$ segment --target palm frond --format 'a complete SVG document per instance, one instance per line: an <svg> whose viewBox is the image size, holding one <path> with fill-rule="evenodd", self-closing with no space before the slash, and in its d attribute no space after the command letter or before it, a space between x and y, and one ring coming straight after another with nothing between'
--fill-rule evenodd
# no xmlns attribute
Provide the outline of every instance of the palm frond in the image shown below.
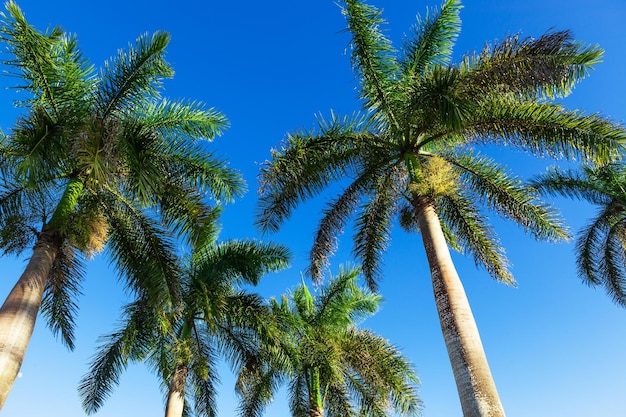
<svg viewBox="0 0 626 417"><path fill-rule="evenodd" d="M515 284L513 277L508 269L509 263L497 237L487 223L485 218L481 216L474 204L466 198L458 196L443 196L438 199L437 204L438 211L442 220L448 226L463 249L473 255L476 265L484 267L494 279L510 284Z"/></svg>
<svg viewBox="0 0 626 417"><path fill-rule="evenodd" d="M467 122L463 131L475 143L487 143L509 145L541 157L589 160L599 163L609 162L618 156L626 139L626 129L598 115L585 115L577 111L567 111L557 105L536 102L514 103L503 100L485 104L471 121Z"/></svg>
<svg viewBox="0 0 626 417"><path fill-rule="evenodd" d="M142 103L148 97L158 97L158 89L163 78L168 78L173 75L173 71L164 59L164 51L170 40L169 34L162 32L156 32L151 36L144 34L137 39L134 46L129 46L127 51L122 50L118 51L117 58L105 62L105 70L101 72L99 86L96 92L96 101L100 115L103 119L107 119L109 115L129 105Z"/></svg>
<svg viewBox="0 0 626 417"><path fill-rule="evenodd" d="M394 54L395 52L390 42L383 34L380 29L380 25L385 23L379 10L372 6L357 0L346 0L343 12L346 17L348 29L352 36L352 61L353 67L360 76L361 84L361 98L366 99L366 107L370 109L379 109L383 112L379 116L386 119L387 123L394 126L397 124L393 100L390 89L399 70L399 66Z"/></svg>
<svg viewBox="0 0 626 417"><path fill-rule="evenodd" d="M619 221L615 222L607 233L603 244L604 248L603 255L599 267L603 277L603 285L613 301L622 306L626 306L626 252L624 243L624 239L626 228L624 216L620 217Z"/></svg>
<svg viewBox="0 0 626 417"><path fill-rule="evenodd" d="M53 266L48 278L42 301L41 314L46 317L48 326L56 336L60 334L63 342L70 350L74 349L74 338L75 318L78 308L76 299L81 293L81 282L84 277L84 268L81 258L72 247L66 244L57 253Z"/></svg>
<svg viewBox="0 0 626 417"><path fill-rule="evenodd" d="M228 128L229 122L223 114L212 108L206 109L202 103L194 101L182 102L164 99L159 102L151 102L136 110L139 113L146 129L158 132L162 135L176 141L182 138L188 138L194 140L200 138L211 140L220 135Z"/></svg>
<svg viewBox="0 0 626 417"><path fill-rule="evenodd" d="M354 227L356 231L354 235L354 253L362 262L363 273L369 288L375 291L377 287L377 281L381 278L382 256L386 250L389 243L393 216L397 213L399 195L395 191L395 186L399 173L391 169L386 175L377 181L375 193L364 205L356 219Z"/></svg>
<svg viewBox="0 0 626 417"><path fill-rule="evenodd" d="M121 196L110 193L100 199L110 230L107 251L121 277L125 279L128 290L148 294L157 305L165 305L178 297L180 290L178 280L179 268L174 255L175 251L169 234L152 218Z"/></svg>
<svg viewBox="0 0 626 417"><path fill-rule="evenodd" d="M521 39L518 35L508 37L501 42L491 47L487 45L480 54L474 56L466 55L462 67L463 73L461 87L471 94L520 94L525 97L542 98L546 96L550 98L566 96L571 92L574 85L583 78L594 65L600 62L603 52L598 46L586 46L573 41L571 31L555 31L546 33L538 38Z"/></svg>
<svg viewBox="0 0 626 417"><path fill-rule="evenodd" d="M61 81L62 76L57 69L54 56L50 53L53 49L54 44L59 41L63 33L61 29L57 27L47 34L43 34L32 27L26 20L24 14L14 1L8 1L5 6L7 13L0 13L3 23L0 30L1 39L8 45L9 51L16 59L4 63L17 69L19 77L23 79L27 84L20 87L29 91L44 107L48 107L52 111L50 115L53 119L57 116L56 101L56 96L54 92L54 85Z"/></svg>
<svg viewBox="0 0 626 417"><path fill-rule="evenodd" d="M101 339L101 344L98 348L96 355L92 358L88 373L82 378L78 388L84 410L89 414L95 413L103 404L119 381L120 376L126 368L129 361L141 361L148 352L152 342L151 333L155 327L154 315L150 314L144 299L141 299L128 305L125 310L125 319L121 323L119 330Z"/></svg>
<svg viewBox="0 0 626 417"><path fill-rule="evenodd" d="M365 137L369 136L362 119L357 120L333 119L330 125L322 126L322 130L318 133L304 131L290 134L280 150L272 152L272 161L266 161L261 169L258 207L256 224L264 231L277 230L279 226L290 214L297 204L316 195L333 182L338 181L349 175L350 167L358 155L358 149L367 143Z"/></svg>
<svg viewBox="0 0 626 417"><path fill-rule="evenodd" d="M533 187L526 186L522 181L505 171L503 166L488 158L471 152L453 156L449 159L461 172L460 182L465 190L479 199L489 208L495 211L504 217L514 221L536 238L556 241L569 239L569 233L555 210L544 203L538 200Z"/></svg>
<svg viewBox="0 0 626 417"><path fill-rule="evenodd" d="M460 10L462 6L458 0L445 0L440 9L435 8L431 11L427 10L425 18L417 17L417 23L413 30L412 37L405 41L404 52L405 56L402 62L403 75L407 77L420 76L434 66L446 65L449 63L453 46L461 29Z"/></svg>
<svg viewBox="0 0 626 417"><path fill-rule="evenodd" d="M214 200L219 201L231 202L237 197L243 195L246 190L246 184L240 173L229 167L226 161L217 157L203 148L189 144L180 144L174 147L165 146L162 152L153 156L166 171L170 179L183 183L188 186L197 188L211 196Z"/></svg>

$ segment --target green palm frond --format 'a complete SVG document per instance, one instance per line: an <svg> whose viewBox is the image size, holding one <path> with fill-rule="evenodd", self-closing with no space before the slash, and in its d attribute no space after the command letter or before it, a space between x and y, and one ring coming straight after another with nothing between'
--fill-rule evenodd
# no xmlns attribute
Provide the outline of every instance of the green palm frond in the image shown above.
<svg viewBox="0 0 626 417"><path fill-rule="evenodd" d="M380 30L380 25L384 24L380 11L374 7L355 0L345 0L343 12L346 17L348 29L352 36L352 61L353 67L360 76L361 84L361 98L366 100L366 107L372 109L381 109L384 117L390 125L396 125L394 110L394 100L389 91L399 70L399 64L394 56L395 52L390 42Z"/></svg>
<svg viewBox="0 0 626 417"><path fill-rule="evenodd" d="M538 200L533 188L525 185L522 181L508 173L502 165L489 158L470 152L464 154L452 156L450 160L461 172L460 182L467 191L478 198L488 207L504 217L514 221L537 239L551 240L556 241L569 239L569 233L555 210Z"/></svg>
<svg viewBox="0 0 626 417"><path fill-rule="evenodd" d="M189 391L187 395L197 416L212 417L216 415L217 406L216 402L217 396L217 384L219 381L218 371L219 357L214 345L215 338L204 326L195 327L195 332L193 336L194 353L190 365L190 374L188 377L190 385Z"/></svg>
<svg viewBox="0 0 626 417"><path fill-rule="evenodd" d="M458 0L446 0L439 9L435 8L431 11L427 11L424 18L417 17L417 23L410 38L405 41L404 51L405 57L402 63L403 75L407 77L420 76L435 66L447 65L450 60L453 46L461 29L460 10L462 6Z"/></svg>
<svg viewBox="0 0 626 417"><path fill-rule="evenodd" d="M382 297L372 293L365 289L358 286L356 282L361 271L360 268L341 267L337 278L331 278L328 284L322 288L316 300L316 309L315 322L341 329L347 328L357 323L376 312L381 301Z"/></svg>
<svg viewBox="0 0 626 417"><path fill-rule="evenodd" d="M605 205L610 203L612 196L606 191L604 182L593 181L597 176L597 172L591 167L584 166L580 171L569 169L565 170L556 168L551 168L541 175L531 180L529 184L538 190L538 192L550 195L561 195L570 198L581 200L586 200L597 205ZM623 181L616 180L610 183L620 187Z"/></svg>
<svg viewBox="0 0 626 417"><path fill-rule="evenodd" d="M120 50L115 58L105 63L105 71L101 71L99 87L96 93L96 101L100 115L103 119L129 105L142 103L146 97L158 97L159 90L162 78L169 78L173 75L173 71L164 59L164 51L170 40L169 34L162 32L156 32L151 36L144 34L137 39L134 46L130 45L128 50Z"/></svg>
<svg viewBox="0 0 626 417"><path fill-rule="evenodd" d="M78 308L76 299L81 293L81 282L84 277L84 266L81 258L71 246L65 244L56 255L54 264L48 279L42 302L41 311L42 315L46 317L48 326L56 336L60 334L63 342L69 349L74 350L74 337L75 319Z"/></svg>
<svg viewBox="0 0 626 417"><path fill-rule="evenodd" d="M340 196L328 203L327 207L324 211L318 227L310 253L310 263L307 269L307 273L317 282L322 275L323 269L329 266L329 257L335 252L337 245L337 238L339 234L343 232L343 228L351 217L367 190L372 180L373 173L368 172L359 177L347 187Z"/></svg>
<svg viewBox="0 0 626 417"><path fill-rule="evenodd" d="M303 374L297 376L291 380L288 387L289 403L289 408L293 417L308 417L310 410L310 403L308 385L305 375Z"/></svg>
<svg viewBox="0 0 626 417"><path fill-rule="evenodd" d="M306 132L297 133L290 135L280 151L273 151L273 161L265 163L262 168L259 193L260 199L257 217L257 224L263 231L270 230L275 231L284 220L289 217L290 213L297 204L317 194L334 181L338 181L347 175L346 168L347 162L353 161L357 152L351 148L356 138L356 132L341 132L335 135L336 132L332 131L325 134L316 135Z"/></svg>
<svg viewBox="0 0 626 417"><path fill-rule="evenodd" d="M151 332L159 327L155 322L155 317L145 299L141 299L127 306L119 330L106 337L101 339L101 344L96 355L92 358L90 366L90 373L83 377L79 385L79 394L82 400L83 407L88 414L95 413L103 404L119 381L121 375L128 365L129 360L141 360L148 353L152 343Z"/></svg>
<svg viewBox="0 0 626 417"><path fill-rule="evenodd" d="M626 230L626 220L623 215L621 218L613 224L609 231L605 235L605 239L603 243L603 252L599 267L601 275L608 278L603 279L602 283L608 293L615 302L626 307L626 251L624 243L624 238Z"/></svg>
<svg viewBox="0 0 626 417"><path fill-rule="evenodd" d="M587 75L589 70L601 60L603 52L598 46L587 46L573 41L570 31L556 31L547 33L537 38L528 38L522 39L517 35L508 37L499 43L492 46L487 45L479 54L466 56L461 66L463 80L459 87L471 94L519 94L523 97L534 97L541 98L545 96L550 98L567 96L571 91L574 85Z"/></svg>
<svg viewBox="0 0 626 417"><path fill-rule="evenodd" d="M125 279L128 289L135 292L150 294L156 303L167 303L177 298L180 292L178 281L178 266L173 254L174 250L173 243L167 232L153 219L144 212L120 196L111 193L100 200L108 223L110 225L107 248L107 253L114 262L114 266Z"/></svg>
<svg viewBox="0 0 626 417"><path fill-rule="evenodd" d="M381 276L382 261L383 255L389 245L393 217L397 211L399 195L395 193L394 185L398 173L392 170L377 181L375 193L364 205L355 221L354 250L355 255L361 260L364 275L369 287L373 289L377 289L377 282Z"/></svg>
<svg viewBox="0 0 626 417"><path fill-rule="evenodd" d="M514 280L508 268L508 261L500 244L494 232L488 225L485 217L480 215L476 206L469 200L461 196L443 196L438 199L437 206L440 217L449 229L456 240L464 250L473 255L476 265L484 267L494 279L510 284L514 284Z"/></svg>
<svg viewBox="0 0 626 417"><path fill-rule="evenodd" d="M211 279L216 279L220 282L227 283L230 287L245 283L256 285L264 274L278 271L286 267L291 257L290 251L285 247L281 245L256 241L236 240L232 240L205 248L198 248L193 258L195 274L200 280Z"/></svg>
<svg viewBox="0 0 626 417"><path fill-rule="evenodd" d="M246 184L241 174L228 166L227 162L218 158L203 147L192 144L179 145L174 148L166 147L167 152L154 156L174 181L181 181L189 186L198 188L212 197L216 201L232 202L234 198L242 196L246 189Z"/></svg>
<svg viewBox="0 0 626 417"><path fill-rule="evenodd" d="M55 107L56 99L54 92L54 85L61 80L62 76L56 69L55 62L56 57L50 54L54 44L59 41L63 33L60 28L55 28L49 33L44 34L38 31L28 24L23 13L14 1L8 1L5 6L7 13L0 13L3 23L0 30L0 35L2 39L9 48L9 52L16 58L4 63L17 69L17 75L27 83L20 87L32 93L39 103L50 107L53 112L52 117L57 116Z"/></svg>
<svg viewBox="0 0 626 417"><path fill-rule="evenodd" d="M540 157L545 157L590 160L600 163L610 162L621 152L622 144L626 142L626 129L598 115L585 115L577 111L569 111L553 104L530 102L518 103L505 100L498 100L493 102L485 103L464 128L466 135L475 143L490 143L510 145Z"/></svg>
<svg viewBox="0 0 626 417"><path fill-rule="evenodd" d="M601 207L597 216L586 226L580 232L576 244L577 258L577 262L580 275L588 284L596 286L600 285L608 279L612 279L610 275L604 275L604 272L609 271L611 262L603 259L604 253L611 253L607 249L606 244L611 241L611 232L614 226L622 221L624 216L620 212L620 208L612 204L609 204Z"/></svg>
<svg viewBox="0 0 626 417"><path fill-rule="evenodd" d="M165 136L177 139L184 137L192 139L202 138L211 140L220 135L228 128L229 124L227 119L223 114L212 108L206 109L202 103L193 101L185 102L180 102L164 99L157 103L146 103L144 107L138 108L137 112L142 115L141 119L146 129L153 131L159 132Z"/></svg>

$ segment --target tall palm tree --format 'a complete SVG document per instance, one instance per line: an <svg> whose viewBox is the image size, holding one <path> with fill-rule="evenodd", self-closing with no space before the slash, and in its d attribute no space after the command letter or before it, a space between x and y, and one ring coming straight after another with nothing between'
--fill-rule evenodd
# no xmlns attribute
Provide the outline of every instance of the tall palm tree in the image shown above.
<svg viewBox="0 0 626 417"><path fill-rule="evenodd" d="M616 154L626 136L623 129L599 116L566 110L551 99L569 94L572 88L600 58L603 51L574 42L569 32L549 32L538 38L522 39L515 35L462 58L457 65L451 62L453 44L460 30L459 0L445 0L441 7L420 18L398 54L381 30L381 12L359 0L341 1L351 37L352 62L359 78L363 113L348 117L320 118L317 130L292 132L261 170L258 224L263 231L277 231L296 206L336 182L346 186L324 211L311 249L309 274L319 277L336 245L337 237L355 213L354 253L360 260L370 287L375 289L381 274L381 261L390 239L394 216L405 230L420 232L428 260L439 317L465 417L504 415L465 292L450 256L449 247L472 255L495 279L509 284L513 281L504 252L482 209L486 208L521 225L526 232L539 239L558 240L567 236L555 214L536 198L535 194L500 164L475 150L475 144L507 145L543 157L571 157L606 161Z"/></svg>
<svg viewBox="0 0 626 417"><path fill-rule="evenodd" d="M578 272L584 282L592 286L603 286L611 298L618 304L626 307L626 168L622 162L598 166L584 166L579 170L553 168L530 183L541 192L588 201L598 207L597 215L579 233L576 244L576 249Z"/></svg>
<svg viewBox="0 0 626 417"><path fill-rule="evenodd" d="M280 344L264 344L260 354L244 366L238 380L238 390L241 395L241 414L245 417L258 417L282 383L288 382L289 405L292 417L322 417L325 411L329 416L381 416L396 413L400 415L417 415L421 406L415 385L418 381L410 363L398 350L385 339L368 330L357 328L358 321L376 312L381 297L357 286L359 268L343 270L314 296L303 282L290 296L282 295L280 302L275 299L270 300L271 309L282 335Z"/></svg>
<svg viewBox="0 0 626 417"><path fill-rule="evenodd" d="M223 115L196 102L166 100L159 97L162 79L172 77L173 71L163 57L170 36L160 32L139 37L136 44L107 62L97 75L81 54L76 39L56 28L44 34L29 25L18 6L9 0L0 21L0 38L12 56L5 64L21 81L20 89L28 95L19 103L27 112L0 142L0 248L5 253L19 254L28 247L34 248L29 262L0 309L0 408L4 402L20 368L40 306L54 332L60 333L67 346L73 347L75 300L83 274L83 259L106 247L108 255L131 291L143 295L155 303L166 303L178 292L170 232L176 232L192 243L209 232L217 213L203 197L228 200L243 191L244 183L240 176L207 152L200 138L212 139L228 125Z"/></svg>
<svg viewBox="0 0 626 417"><path fill-rule="evenodd" d="M85 410L89 413L97 412L118 381L129 362L147 361L155 369L167 388L166 417L178 417L189 414L191 402L196 416L212 417L217 415L216 406L217 361L220 356L226 357L234 367L244 362L246 358L255 355L259 345L259 338L270 338L273 334L267 308L259 297L238 289L243 284L256 285L265 273L282 269L289 261L289 251L282 246L251 241L238 241L234 240L218 244L211 242L196 249L181 269L182 290L180 303L164 310L140 297L126 308L124 320L120 329L105 338L105 343L101 346L79 388Z"/></svg>

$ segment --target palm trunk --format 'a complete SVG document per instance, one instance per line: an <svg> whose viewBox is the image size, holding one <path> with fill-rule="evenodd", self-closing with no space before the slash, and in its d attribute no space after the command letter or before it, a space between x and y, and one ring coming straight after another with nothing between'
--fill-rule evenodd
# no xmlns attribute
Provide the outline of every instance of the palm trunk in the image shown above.
<svg viewBox="0 0 626 417"><path fill-rule="evenodd" d="M456 382L464 417L501 417L505 416L487 361L474 318L462 284L451 258L449 250L432 199L425 197L419 197L416 204L420 229L430 268L435 298L442 330Z"/></svg>
<svg viewBox="0 0 626 417"><path fill-rule="evenodd" d="M53 265L60 243L59 234L44 231L40 235L33 249L33 254L28 263L25 270L7 297L0 310L0 409L2 408L18 374L31 338L49 273Z"/></svg>
<svg viewBox="0 0 626 417"><path fill-rule="evenodd" d="M185 388L188 371L186 364L178 364L175 369L171 379L168 394L165 413L165 417L181 417L183 414L185 398Z"/></svg>

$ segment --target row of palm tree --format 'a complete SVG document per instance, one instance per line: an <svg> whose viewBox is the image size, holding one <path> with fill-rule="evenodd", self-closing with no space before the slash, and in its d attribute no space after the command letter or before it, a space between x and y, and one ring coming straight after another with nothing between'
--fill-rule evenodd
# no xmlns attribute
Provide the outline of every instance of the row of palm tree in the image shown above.
<svg viewBox="0 0 626 417"><path fill-rule="evenodd" d="M85 259L104 248L135 300L126 307L121 328L107 337L80 389L87 411L98 410L129 361L149 361L168 389L167 415L179 416L193 408L198 415L214 415L216 356L223 353L240 376L238 386L244 415L259 416L279 385L288 380L292 415L383 415L390 409L409 415L419 411L415 376L407 361L384 339L355 327L357 320L375 310L379 297L356 286L357 270L344 270L315 298L303 283L291 296L268 304L239 288L242 283L255 284L263 274L286 266L287 248L250 241L216 243L220 201L230 201L245 190L243 178L206 150L205 142L222 133L228 124L224 115L197 102L171 101L160 97L161 81L174 73L163 56L170 37L164 33L143 36L96 72L80 53L76 39L55 28L43 33L30 26L14 1L7 2L0 33L13 58L4 62L22 81L24 114L0 143L0 248L9 255L34 247L28 264L0 310L0 408L20 369L39 309L52 329L72 349L76 303ZM517 223L534 238L555 241L569 238L557 212L539 198L543 192L586 198L602 206L599 217L582 232L577 248L581 275L592 285L605 285L615 301L625 304L623 167L617 163L626 134L622 126L602 117L568 110L558 104L601 58L601 48L576 43L569 32L549 32L536 39L511 36L453 63L452 50L460 29L460 0L448 0L419 19L400 51L383 35L381 11L359 0L340 1L351 37L352 62L360 83L361 115L320 117L318 129L293 132L262 168L257 224L262 231L277 231L296 207L336 182L347 185L325 208L314 239L307 274L321 281L344 226L354 224L354 253L370 291L376 291L395 220L403 229L421 234L442 329L465 416L505 416L462 283L450 256L450 248L469 254L497 281L514 283L504 251L484 212L490 210ZM503 165L476 150L484 144L507 145L537 156L583 160L590 164L581 174L556 170L526 185ZM184 262L173 246L177 238L192 252Z"/></svg>

